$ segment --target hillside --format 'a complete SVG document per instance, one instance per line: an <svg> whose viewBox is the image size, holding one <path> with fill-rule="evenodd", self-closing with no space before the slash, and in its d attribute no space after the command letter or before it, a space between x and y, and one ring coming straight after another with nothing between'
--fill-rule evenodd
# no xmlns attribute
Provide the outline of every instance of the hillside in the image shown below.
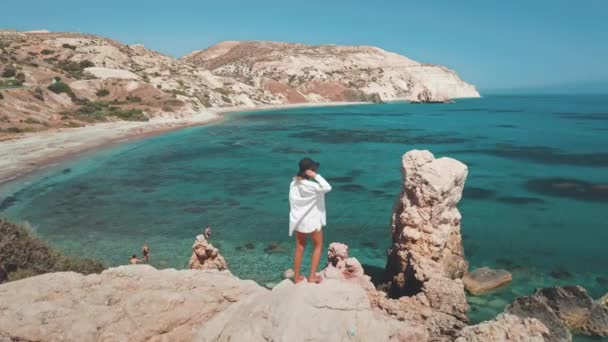
<svg viewBox="0 0 608 342"><path fill-rule="evenodd" d="M480 97L475 87L461 80L455 72L443 66L424 64L412 60L406 57L371 46L347 46L325 45L315 46L277 42L244 41L246 42L228 41L213 46L206 50L193 52L181 59L209 70L216 75L234 78L242 82L285 98L290 102L343 101L359 100L377 94L382 101L401 100L429 102L433 101L442 102L448 99L466 97Z"/></svg>
<svg viewBox="0 0 608 342"><path fill-rule="evenodd" d="M42 130L53 127L77 127L96 122L122 120L144 121L158 116L171 118L188 116L210 107L228 107L310 102L351 101L376 102L392 100L410 100L426 102L442 102L451 98L480 96L474 87L460 79L455 72L440 66L422 64L402 56L373 47L336 46L332 45L318 46L272 42L224 42L203 51L196 51L178 60L148 49L141 45L126 45L110 39L94 35L74 33L24 32L0 30L0 140L10 138L17 133Z"/></svg>

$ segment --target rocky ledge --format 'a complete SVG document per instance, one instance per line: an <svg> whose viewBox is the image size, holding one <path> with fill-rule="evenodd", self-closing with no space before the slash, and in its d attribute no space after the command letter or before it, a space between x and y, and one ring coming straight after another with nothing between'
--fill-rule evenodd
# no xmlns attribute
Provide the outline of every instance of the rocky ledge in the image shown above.
<svg viewBox="0 0 608 342"><path fill-rule="evenodd" d="M326 267L321 272L322 284L293 283L286 279L270 290L251 281L239 279L226 270L227 264L216 249L201 235L195 241L189 270L159 270L143 265L123 266L86 276L71 272L51 273L0 285L0 341L310 341L571 341L571 331L598 336L608 336L608 301L605 297L594 302L581 287L542 289L532 296L519 298L495 319L472 326L468 325L465 291L462 279L467 270L460 230L460 214L456 207L461 197L468 170L464 164L449 158L435 158L429 151L410 151L403 156L403 189L394 209L391 227L393 242L388 254L385 284L376 289L356 258L349 255L347 244L330 243Z"/></svg>

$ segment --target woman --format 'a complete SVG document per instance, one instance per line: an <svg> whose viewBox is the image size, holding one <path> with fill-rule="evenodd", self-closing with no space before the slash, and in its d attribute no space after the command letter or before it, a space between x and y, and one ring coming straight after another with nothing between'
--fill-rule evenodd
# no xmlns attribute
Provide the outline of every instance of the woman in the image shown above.
<svg viewBox="0 0 608 342"><path fill-rule="evenodd" d="M150 252L147 243L145 243L142 247L143 260L147 263L149 262L149 256Z"/></svg>
<svg viewBox="0 0 608 342"><path fill-rule="evenodd" d="M304 158L299 163L299 172L290 184L289 202L290 200L290 236L296 231L296 246L294 256L294 279L296 284L306 278L300 275L300 268L304 251L308 235L313 240L314 247L308 281L318 283L320 280L316 273L320 260L323 241L322 227L326 225L325 193L330 191L331 187L323 177L316 172L321 164L309 158Z"/></svg>

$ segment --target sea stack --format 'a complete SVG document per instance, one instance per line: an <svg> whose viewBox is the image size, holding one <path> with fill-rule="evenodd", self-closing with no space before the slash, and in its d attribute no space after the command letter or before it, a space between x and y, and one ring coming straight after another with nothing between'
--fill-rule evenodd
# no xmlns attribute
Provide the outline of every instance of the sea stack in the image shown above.
<svg viewBox="0 0 608 342"><path fill-rule="evenodd" d="M387 277L391 284L390 297L412 296L423 291L431 302L431 307L445 306L446 310L461 317L466 317L467 306L461 281L452 281L461 278L467 270L460 230L461 216L456 206L461 198L468 170L466 165L454 159L448 158L437 158L429 151L411 150L402 157L403 190L399 199L395 204L391 226L393 246L388 252L387 269ZM458 296L449 296L450 292L458 293ZM434 303L432 298L438 298L438 302Z"/></svg>

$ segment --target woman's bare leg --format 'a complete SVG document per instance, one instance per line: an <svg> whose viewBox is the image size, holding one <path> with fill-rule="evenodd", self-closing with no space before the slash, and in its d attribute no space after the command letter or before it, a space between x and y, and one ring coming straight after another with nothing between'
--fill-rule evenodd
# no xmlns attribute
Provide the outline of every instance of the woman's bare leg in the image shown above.
<svg viewBox="0 0 608 342"><path fill-rule="evenodd" d="M323 235L322 230L318 230L311 233L311 237L314 244L314 249L313 249L311 265L310 273L308 278L309 282L318 282L316 274L320 261L323 245Z"/></svg>
<svg viewBox="0 0 608 342"><path fill-rule="evenodd" d="M305 249L306 243L306 234L298 232L296 232L296 245L294 255L294 282L297 283L305 279L300 274L300 272L303 255Z"/></svg>

